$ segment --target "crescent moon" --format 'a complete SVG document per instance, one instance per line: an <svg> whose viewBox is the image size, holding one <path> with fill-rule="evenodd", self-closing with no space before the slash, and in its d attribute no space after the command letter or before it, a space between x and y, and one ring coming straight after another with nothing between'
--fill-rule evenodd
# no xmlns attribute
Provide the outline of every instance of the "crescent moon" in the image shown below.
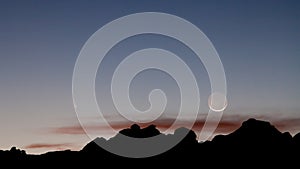
<svg viewBox="0 0 300 169"><path fill-rule="evenodd" d="M208 105L211 110L215 112L221 112L225 110L228 104L227 100L224 94L218 93L213 93L209 96L208 101Z"/></svg>

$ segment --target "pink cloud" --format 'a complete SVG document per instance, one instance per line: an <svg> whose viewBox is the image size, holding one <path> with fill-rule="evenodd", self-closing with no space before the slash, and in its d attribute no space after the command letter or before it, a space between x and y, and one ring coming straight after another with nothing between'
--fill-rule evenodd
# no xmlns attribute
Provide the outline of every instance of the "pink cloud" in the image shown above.
<svg viewBox="0 0 300 169"><path fill-rule="evenodd" d="M216 129L215 133L224 134L230 133L237 129L241 126L242 122L248 119L248 116L240 116L224 116L218 125L217 129ZM287 131L294 132L290 131L295 129L299 131L300 127L300 118L296 119L291 118L281 119L275 119L259 116L258 119L270 121L273 125L283 132ZM80 135L86 133L80 125L73 125L71 126L64 126L52 129L51 128L51 133L59 134L63 134ZM163 119L159 119L153 122L149 123L145 123L139 124L142 128L152 124L156 125L159 130L163 132L171 127L176 119L170 118L165 118ZM110 124L112 128L118 131L129 127L133 124L132 122L120 121L118 122L114 122ZM105 132L112 130L110 128L104 125L101 124L97 125L90 125L85 127L90 131ZM193 130L197 131L201 130L205 123L205 118L196 120L192 128ZM191 121L179 121L177 126L173 126L172 130L181 127L186 127Z"/></svg>
<svg viewBox="0 0 300 169"><path fill-rule="evenodd" d="M78 135L85 134L85 132L83 128L78 124L79 125L64 126L50 129L50 132L56 134L65 134ZM163 132L168 129L172 126L176 119L168 118L163 118L165 119L160 119L150 123L143 123L139 124L142 128L151 125L149 124L153 124L162 132ZM220 133L223 132L230 132L236 129L241 125L241 121L238 120L234 121L225 120L221 120L217 128L216 132ZM121 121L119 122L115 122L110 124L112 128L113 128L118 131L129 127L134 123L131 122ZM100 124L96 125L91 125L85 126L89 131L102 132L108 131L112 129L104 125ZM196 131L202 130L201 129L205 123L205 119L199 119L195 121L195 122L192 129ZM186 127L190 125L190 121L179 121L177 125L172 127L171 129L175 129L181 127Z"/></svg>
<svg viewBox="0 0 300 169"><path fill-rule="evenodd" d="M77 124L79 125L64 126L56 128L49 129L51 133L60 134L68 134L75 135L86 134L84 130L81 125ZM106 131L111 129L107 126L99 124L100 125L89 125L84 128L88 129L90 131ZM113 124L110 126L116 130L120 130L125 128L130 127L131 124L123 122L117 122Z"/></svg>
<svg viewBox="0 0 300 169"><path fill-rule="evenodd" d="M35 143L33 144L28 145L24 148L29 149L39 149L44 148L53 149L60 150L67 149L71 149L73 146L73 144L67 143L56 144L48 143Z"/></svg>

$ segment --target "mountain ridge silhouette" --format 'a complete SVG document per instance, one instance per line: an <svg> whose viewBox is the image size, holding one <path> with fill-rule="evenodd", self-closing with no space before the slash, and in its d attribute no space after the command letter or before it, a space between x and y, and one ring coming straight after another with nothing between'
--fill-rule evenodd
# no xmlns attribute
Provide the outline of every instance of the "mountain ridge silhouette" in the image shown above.
<svg viewBox="0 0 300 169"><path fill-rule="evenodd" d="M178 160L188 161L200 159L204 161L215 159L220 162L225 162L236 160L254 165L262 164L270 166L281 164L286 166L293 164L292 160L298 158L292 154L300 153L300 132L293 137L287 132L282 133L273 126L269 122L258 120L252 118L243 122L241 126L232 133L225 135L217 135L210 141L198 142L194 131L182 127L175 130L174 134L163 134L153 125L141 129L136 123L129 128L121 130L117 135L107 140L98 137L84 146L80 151L73 151L69 150L48 152L40 155L34 155L26 154L25 150L20 150L14 147L6 151L0 150L0 161L5 162L12 161L18 164L29 164L43 162L49 163L58 162L71 165L75 161L82 163L87 163L92 164L100 161L104 163L109 161L116 160L124 162L129 162L133 160L152 161L171 161L175 162ZM141 159L129 158L116 155L109 152L97 145L117 145L124 140L121 135L125 135L129 137L140 138L149 138L158 136L163 141L170 141L183 133L188 133L175 147L159 155ZM135 143L128 143L134 146ZM218 165L214 163L211 165Z"/></svg>

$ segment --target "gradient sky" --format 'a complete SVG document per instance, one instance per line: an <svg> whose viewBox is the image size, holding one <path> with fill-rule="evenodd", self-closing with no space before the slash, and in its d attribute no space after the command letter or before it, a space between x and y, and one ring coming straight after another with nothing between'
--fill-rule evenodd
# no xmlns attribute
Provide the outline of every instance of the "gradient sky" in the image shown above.
<svg viewBox="0 0 300 169"><path fill-rule="evenodd" d="M136 1L31 1L0 0L0 135L0 149L8 149L12 146L16 146L25 150L30 153L40 153L51 150L64 149L68 148L77 150L90 140L82 131L77 120L72 100L72 75L77 56L87 39L96 31L107 23L122 16L139 12L163 12L173 14L188 20L200 28L213 43L221 59L226 73L228 92L228 106L224 113L224 119L221 123L219 133L225 133L238 127L239 123L249 117L254 117L271 121L284 131L289 131L293 134L300 129L300 75L300 1L294 1L157 1L146 2ZM190 67L196 75L197 81L200 85L201 99L201 112L208 112L207 99L209 95L210 87L207 74L201 62L197 61L189 49L174 39L156 35L141 35L126 39L114 47L106 57L99 70L96 81L96 88L99 105L104 106L107 113L114 113L110 98L106 97L112 72L118 63L127 55L137 50L150 47L162 48L178 54ZM140 73L132 83L130 95L135 106L142 110L148 108L147 95L152 89L158 87L164 90L170 100L166 111L167 117L172 116L178 108L178 88L171 77L159 71L151 70ZM124 128L127 123L117 119L112 119L116 128ZM169 118L158 122L162 129L168 125ZM90 126L100 130L101 126ZM103 135L109 135L102 128ZM201 125L201 118L197 124Z"/></svg>

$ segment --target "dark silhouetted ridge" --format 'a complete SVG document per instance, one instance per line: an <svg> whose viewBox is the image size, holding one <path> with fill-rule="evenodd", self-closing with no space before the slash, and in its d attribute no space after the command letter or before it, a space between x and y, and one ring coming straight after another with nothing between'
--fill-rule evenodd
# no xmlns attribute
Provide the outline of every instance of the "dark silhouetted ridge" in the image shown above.
<svg viewBox="0 0 300 169"><path fill-rule="evenodd" d="M268 122L252 119L250 119L244 122L243 122L241 127L232 133L226 136L217 136L213 139L213 143L214 142L222 144L229 144L237 146L245 146L249 147L254 146L264 147L277 146L289 144L293 143L292 142L292 137L288 132L284 133L282 133L278 130L272 125Z"/></svg>
<svg viewBox="0 0 300 169"><path fill-rule="evenodd" d="M52 164L56 162L64 164L84 163L89 164L95 164L108 162L112 160L117 164L118 160L124 165L126 161L139 160L143 160L151 163L145 163L145 165L156 164L150 162L158 160L162 162L174 163L185 162L193 160L193 164L199 161L206 162L210 160L218 161L209 165L216 166L220 164L224 165L228 167L236 166L244 168L234 161L238 161L249 166L258 166L262 165L271 166L283 165L286 167L292 165L297 158L300 151L300 132L293 137L287 132L282 133L268 122L252 119L243 122L237 130L227 135L219 135L215 137L210 141L198 143L195 132L186 128L179 128L172 134L163 134L153 125L143 128L135 124L129 128L121 130L116 136L108 140L101 138L97 138L89 143L80 151L64 151L50 152L40 155L28 155L24 151L13 148L9 151L0 151L0 159L2 162L15 161L21 162L16 164L29 164L41 162ZM136 144L140 144L141 140L154 137L158 138L156 143L151 142L149 146L163 142L170 143L178 138L182 138L183 134L185 136L178 144L168 151L153 157L142 159L132 159L116 155L105 150L102 146L126 146L127 149L134 150ZM141 138L136 141L127 138Z"/></svg>
<svg viewBox="0 0 300 169"><path fill-rule="evenodd" d="M151 125L142 129L141 129L139 125L135 124L134 124L128 129L124 129L119 132L120 133L127 136L137 138L146 138L156 136L160 134L160 132L156 127L155 125Z"/></svg>

